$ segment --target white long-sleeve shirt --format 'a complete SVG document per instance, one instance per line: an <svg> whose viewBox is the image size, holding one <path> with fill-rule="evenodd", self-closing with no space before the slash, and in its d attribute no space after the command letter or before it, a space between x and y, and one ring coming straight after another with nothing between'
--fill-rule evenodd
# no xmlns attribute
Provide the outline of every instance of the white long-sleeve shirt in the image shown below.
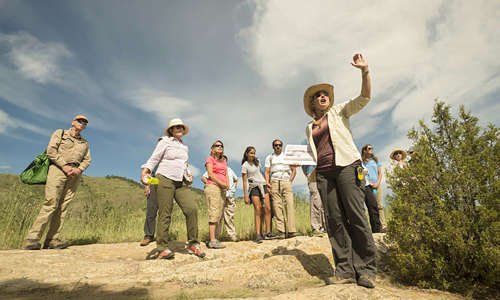
<svg viewBox="0 0 500 300"><path fill-rule="evenodd" d="M158 166L156 173L175 181L182 181L184 177L187 181L190 174L188 167L188 147L180 141L172 137L164 136L158 143L151 156L146 163L141 166L141 168L146 168L152 171Z"/></svg>

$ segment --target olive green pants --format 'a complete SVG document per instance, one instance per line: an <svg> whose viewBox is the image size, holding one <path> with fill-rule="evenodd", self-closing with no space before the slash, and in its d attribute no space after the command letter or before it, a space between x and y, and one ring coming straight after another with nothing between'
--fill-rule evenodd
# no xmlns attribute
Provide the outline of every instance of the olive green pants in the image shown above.
<svg viewBox="0 0 500 300"><path fill-rule="evenodd" d="M64 172L55 165L50 165L48 173L47 180L45 187L45 200L39 214L29 232L27 239L40 240L46 226L50 223L46 237L46 240L56 239L59 235L63 225L68 206L75 194L80 181L80 176L70 178L65 175Z"/></svg>
<svg viewBox="0 0 500 300"><path fill-rule="evenodd" d="M173 206L173 202L174 198L182 211L186 218L187 236L189 242L192 243L197 242L198 238L198 222L197 207L194 194L189 187L182 182L172 180L160 174L157 174L157 178L159 178L159 182L157 190L158 209L157 232L157 248L159 251L163 251L168 247L169 233L169 229L171 222L171 217Z"/></svg>

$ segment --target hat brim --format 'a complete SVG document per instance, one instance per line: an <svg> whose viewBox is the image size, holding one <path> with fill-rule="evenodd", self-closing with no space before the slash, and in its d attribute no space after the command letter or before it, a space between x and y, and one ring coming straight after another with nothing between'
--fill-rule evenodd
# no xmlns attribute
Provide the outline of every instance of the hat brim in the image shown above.
<svg viewBox="0 0 500 300"><path fill-rule="evenodd" d="M390 157L391 159L395 160L395 158L394 157L396 152L401 152L402 154L402 159L405 159L407 156L407 152L405 150L401 149L395 149L391 152Z"/></svg>
<svg viewBox="0 0 500 300"><path fill-rule="evenodd" d="M323 84L318 84L311 86L305 91L303 100L304 102L304 109L307 114L312 117L314 117L313 109L311 103L312 105L312 98L316 93L320 91L324 91L328 93L330 99L330 103L328 109L329 109L333 106L334 102L334 89L333 85L325 83L321 83Z"/></svg>
<svg viewBox="0 0 500 300"><path fill-rule="evenodd" d="M170 128L178 125L182 125L184 128L184 135L186 135L189 131L189 127L187 125L183 124L174 124L165 129L164 133L166 134L164 135L171 136L168 131L169 131Z"/></svg>

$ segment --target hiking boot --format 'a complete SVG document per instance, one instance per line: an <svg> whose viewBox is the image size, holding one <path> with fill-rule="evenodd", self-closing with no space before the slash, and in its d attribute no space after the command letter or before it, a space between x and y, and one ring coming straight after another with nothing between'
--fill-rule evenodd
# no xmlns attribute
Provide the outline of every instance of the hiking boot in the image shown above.
<svg viewBox="0 0 500 300"><path fill-rule="evenodd" d="M146 246L153 242L154 240L154 238L146 237L140 242L140 246Z"/></svg>
<svg viewBox="0 0 500 300"><path fill-rule="evenodd" d="M273 240L277 238L278 237L271 232L269 232L265 234L264 237L265 240Z"/></svg>
<svg viewBox="0 0 500 300"><path fill-rule="evenodd" d="M289 232L288 234L288 238L292 238L300 236L301 235L297 232Z"/></svg>
<svg viewBox="0 0 500 300"><path fill-rule="evenodd" d="M215 249L222 249L226 247L218 240L212 240L214 241L209 241L207 245L208 248Z"/></svg>
<svg viewBox="0 0 500 300"><path fill-rule="evenodd" d="M285 233L281 232L280 231L276 237L278 239L285 239L286 237Z"/></svg>
<svg viewBox="0 0 500 300"><path fill-rule="evenodd" d="M368 288L374 288L375 286L370 279L370 277L366 275L360 275L357 280L357 285L362 286Z"/></svg>
<svg viewBox="0 0 500 300"><path fill-rule="evenodd" d="M356 281L355 279L351 277L347 278L338 276L335 276L327 278L326 284L328 285L337 284L351 284L356 283Z"/></svg>
<svg viewBox="0 0 500 300"><path fill-rule="evenodd" d="M40 250L41 248L41 243L40 245L39 240L33 239L27 239L25 243L24 249L27 250Z"/></svg>
<svg viewBox="0 0 500 300"><path fill-rule="evenodd" d="M199 243L192 243L188 248L188 252L195 255L196 256L202 258L203 258L207 255L203 252L202 251Z"/></svg>
<svg viewBox="0 0 500 300"><path fill-rule="evenodd" d="M159 259L173 259L175 254L171 250L167 248L159 253L158 256Z"/></svg>
<svg viewBox="0 0 500 300"><path fill-rule="evenodd" d="M238 242L241 240L236 236L230 236L230 240L233 242Z"/></svg>
<svg viewBox="0 0 500 300"><path fill-rule="evenodd" d="M255 241L255 242L259 244L263 242L264 238L262 235L257 235Z"/></svg>
<svg viewBox="0 0 500 300"><path fill-rule="evenodd" d="M43 249L64 249L68 247L69 245L70 244L60 241L62 240L56 239L53 239L49 240L45 240Z"/></svg>

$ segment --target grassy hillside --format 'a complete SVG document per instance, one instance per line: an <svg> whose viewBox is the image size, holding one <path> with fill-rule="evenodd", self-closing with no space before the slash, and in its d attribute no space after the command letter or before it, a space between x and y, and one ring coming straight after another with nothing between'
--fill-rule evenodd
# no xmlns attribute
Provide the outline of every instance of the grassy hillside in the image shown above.
<svg viewBox="0 0 500 300"><path fill-rule="evenodd" d="M74 244L103 243L130 241L137 241L143 238L143 228L145 216L146 204L142 185L132 180L118 176L92 177L84 176L75 197L70 205L68 213L61 235L62 239L68 240ZM0 249L21 248L29 229L38 214L44 198L44 185L28 185L21 183L18 175L0 174ZM242 199L237 199L237 208L235 218L235 224L238 235L245 239L253 239L255 235L253 221L253 207L243 203ZM205 198L202 190L192 188L198 207L199 236L202 241L208 237L208 221ZM309 214L309 206L304 198L296 196L296 209L297 229L304 233L308 232L310 227ZM178 206L174 205L171 229L171 239L178 240L186 240L185 218Z"/></svg>

